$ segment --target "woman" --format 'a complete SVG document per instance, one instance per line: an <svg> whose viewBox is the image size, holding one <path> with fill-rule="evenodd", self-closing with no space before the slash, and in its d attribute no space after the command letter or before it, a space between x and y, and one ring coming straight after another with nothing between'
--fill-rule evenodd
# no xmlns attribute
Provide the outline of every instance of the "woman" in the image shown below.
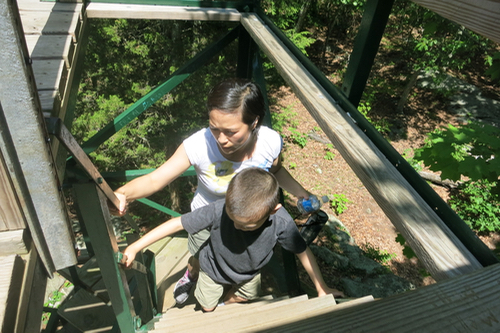
<svg viewBox="0 0 500 333"><path fill-rule="evenodd" d="M210 92L207 99L209 118L209 128L202 129L186 139L166 162L153 172L136 179L114 191L120 201L120 216L125 213L127 202L148 196L164 188L193 165L197 174L198 186L191 205L192 211L224 197L231 178L241 170L250 167L259 167L273 173L278 180L281 187L298 198L309 198L309 193L293 179L286 169L281 166L281 157L282 141L280 135L271 129L262 125L265 113L265 103L262 93L257 85L245 79L229 79L218 84ZM191 255L187 271L175 287L174 295L178 304L184 303L188 298L190 289L196 282L199 270L199 265L196 255L198 250L209 237L209 230L204 230L188 238L188 245Z"/></svg>

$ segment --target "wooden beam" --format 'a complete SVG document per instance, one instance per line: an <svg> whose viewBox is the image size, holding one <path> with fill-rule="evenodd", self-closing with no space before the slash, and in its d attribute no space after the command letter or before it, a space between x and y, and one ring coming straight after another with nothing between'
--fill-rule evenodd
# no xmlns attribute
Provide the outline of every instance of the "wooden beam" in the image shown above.
<svg viewBox="0 0 500 333"><path fill-rule="evenodd" d="M0 61L2 65L2 75L0 75L0 99L2 107L0 111L0 123L9 141L5 146L10 152L13 178L25 217L36 246L49 274L57 270L76 264L73 236L67 213L66 203L58 181L51 150L37 92L32 68L28 61L29 57L24 38L16 0L0 0L0 43L3 47L0 53Z"/></svg>
<svg viewBox="0 0 500 333"><path fill-rule="evenodd" d="M87 7L86 12L88 18L113 18L136 19L149 19L172 20L189 20L212 21L240 21L240 14L236 9L214 8L187 7L173 6L138 5L103 3L97 3L91 2Z"/></svg>
<svg viewBox="0 0 500 333"><path fill-rule="evenodd" d="M24 270L24 263L18 255L12 255L0 257L0 332L14 332L15 328L17 314L21 287L22 285Z"/></svg>
<svg viewBox="0 0 500 333"><path fill-rule="evenodd" d="M442 0L438 1L428 0L412 0L416 3L431 10L432 11L477 33L500 44L500 1L496 0Z"/></svg>
<svg viewBox="0 0 500 333"><path fill-rule="evenodd" d="M19 199L15 190L14 185L12 182L11 176L6 164L2 150L2 147L4 147L3 138L4 137L3 130L0 130L0 141L3 141L0 145L0 231L4 231L20 229L26 227L26 224L24 216L19 206Z"/></svg>
<svg viewBox="0 0 500 333"><path fill-rule="evenodd" d="M289 85L354 171L389 218L426 266L428 270L437 281L468 273L483 267L456 237L378 149L354 123L351 119L291 54L255 13L243 13L241 22L261 49L269 58Z"/></svg>
<svg viewBox="0 0 500 333"><path fill-rule="evenodd" d="M25 242L29 242L29 236L25 233L27 233L27 229L21 229L17 230L6 231L0 232L0 255L20 254L19 255L28 253L28 247Z"/></svg>

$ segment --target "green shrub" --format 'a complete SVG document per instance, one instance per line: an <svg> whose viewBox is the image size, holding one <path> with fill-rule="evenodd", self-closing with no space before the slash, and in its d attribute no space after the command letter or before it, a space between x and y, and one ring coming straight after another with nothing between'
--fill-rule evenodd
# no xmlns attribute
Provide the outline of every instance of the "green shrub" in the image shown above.
<svg viewBox="0 0 500 333"><path fill-rule="evenodd" d="M480 232L489 232L500 231L500 196L494 192L496 183L485 180L480 180L476 181L469 181L462 183L456 194L452 195L449 201L450 205L465 222L472 228Z"/></svg>

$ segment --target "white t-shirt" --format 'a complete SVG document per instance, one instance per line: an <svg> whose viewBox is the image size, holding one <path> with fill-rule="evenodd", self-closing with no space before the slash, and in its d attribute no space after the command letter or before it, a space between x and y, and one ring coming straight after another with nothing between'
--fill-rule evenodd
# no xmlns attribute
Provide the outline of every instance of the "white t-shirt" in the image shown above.
<svg viewBox="0 0 500 333"><path fill-rule="evenodd" d="M282 140L280 135L273 130L265 126L261 126L257 133L257 140L255 149L251 158L242 162L236 162L230 161L223 157L219 150L215 139L208 128L203 129L193 134L184 141L184 147L190 162L194 167L196 171L198 180L198 186L195 195L191 204L191 210L195 210L219 199L224 198L228 185L233 176L240 171L249 167L258 167L269 171L274 161L280 154L282 147Z"/></svg>

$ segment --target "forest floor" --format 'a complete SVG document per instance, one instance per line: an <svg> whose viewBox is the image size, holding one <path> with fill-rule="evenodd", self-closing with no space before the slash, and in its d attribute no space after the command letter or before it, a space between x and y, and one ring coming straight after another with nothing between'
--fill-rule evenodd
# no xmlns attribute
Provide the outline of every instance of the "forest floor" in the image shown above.
<svg viewBox="0 0 500 333"><path fill-rule="evenodd" d="M328 140L315 121L291 90L283 85L279 90L272 92L271 112L279 113L290 121L287 126L283 126L282 134L285 138L284 165L299 183L312 193L318 196L338 194L343 195L348 200L347 209L337 216L347 229L359 247L366 251L374 250L381 254L389 255L392 259L385 262L393 273L411 282L417 287L435 283L432 277L426 275L423 267L417 258L408 259L403 254L403 246L396 241L398 232L368 191L333 145L308 138L306 145L302 148L291 140L292 134L288 127L296 128L296 133L307 134L311 133ZM421 148L428 132L451 123L456 125L460 120L457 116L449 112L446 103L442 96L414 87L414 97L408 100L403 113L394 114L399 99L382 97L373 107L370 116L375 119L387 119L391 124L391 131L387 136L394 148L404 157L413 157L413 149ZM473 73L466 73L469 83L475 84L482 90L483 94L500 101L500 90L498 85L488 85L484 79ZM500 242L500 235L496 233L479 236L493 251ZM450 194L447 188L430 184L446 203ZM321 245L330 240L321 233L314 243ZM335 215L328 203L321 208L329 214ZM295 198L289 196L288 200L292 209L296 202ZM338 79L331 75L333 83L339 85ZM381 65L377 70L384 75L384 69Z"/></svg>

